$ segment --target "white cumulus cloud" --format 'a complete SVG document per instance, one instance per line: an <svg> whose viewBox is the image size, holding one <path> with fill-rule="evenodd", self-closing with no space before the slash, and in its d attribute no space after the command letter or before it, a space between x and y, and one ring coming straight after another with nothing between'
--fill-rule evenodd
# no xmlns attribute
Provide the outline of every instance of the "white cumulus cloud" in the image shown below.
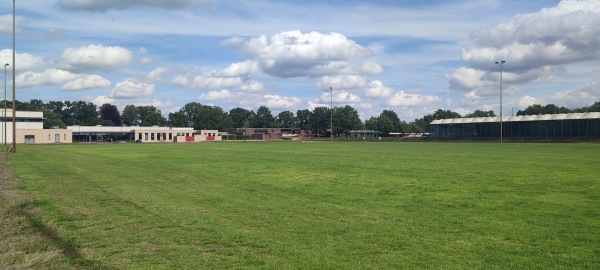
<svg viewBox="0 0 600 270"><path fill-rule="evenodd" d="M19 53L17 52L15 56L16 68L17 71L31 71L45 66L44 60L40 57L27 53ZM5 62L10 64L7 68L8 70L12 70L12 67L10 65L12 65L12 49L2 49L0 52L0 63L4 64Z"/></svg>
<svg viewBox="0 0 600 270"><path fill-rule="evenodd" d="M250 80L246 81L240 86L236 89L242 92L255 93L260 92L264 90L264 87L262 83L253 80Z"/></svg>
<svg viewBox="0 0 600 270"><path fill-rule="evenodd" d="M300 106L301 102L299 98L293 97L285 97L277 95L263 95L264 100L265 98L264 105L270 108L279 109L287 109L296 108Z"/></svg>
<svg viewBox="0 0 600 270"><path fill-rule="evenodd" d="M264 73L278 77L321 76L335 74L341 74L340 70L357 73L364 72L371 74L381 72L381 66L372 61L363 60L373 55L370 50L360 45L341 34L337 33L324 34L316 32L303 33L299 31L287 31L268 37L263 35L243 42L239 37L234 37L223 42L225 45L236 48L242 52L245 56L256 62Z"/></svg>
<svg viewBox="0 0 600 270"><path fill-rule="evenodd" d="M13 33L13 18L12 14L6 14L0 16L0 34L3 34L8 35ZM17 26L27 23L27 20L22 16L16 16L15 19L15 30L16 34L22 33L22 29Z"/></svg>
<svg viewBox="0 0 600 270"><path fill-rule="evenodd" d="M391 96L394 94L393 89L389 88L391 87L387 87L379 80L375 80L371 82L370 83L366 89L365 94L366 97L373 98L386 98Z"/></svg>
<svg viewBox="0 0 600 270"><path fill-rule="evenodd" d="M132 59L132 53L123 47L113 46L89 45L89 46L78 48L68 48L63 52L59 66L67 70L80 71L100 70L107 71L123 67L130 63Z"/></svg>
<svg viewBox="0 0 600 270"><path fill-rule="evenodd" d="M460 90L470 90L488 86L490 84L486 79L486 72L484 71L471 68L461 67L454 71L453 75L445 75L449 81L451 89Z"/></svg>
<svg viewBox="0 0 600 270"><path fill-rule="evenodd" d="M204 76L197 76L193 78L191 86L195 88L204 89L217 89L235 87L242 85L242 79L238 77L228 78L223 78Z"/></svg>
<svg viewBox="0 0 600 270"><path fill-rule="evenodd" d="M483 87L492 80L497 79L498 66L493 63L505 59L504 67L508 72L504 78L510 81L521 83L548 81L554 80L554 74L565 70L563 65L584 61L600 59L600 27L600 1L590 0L563 0L557 6L544 9L538 12L514 16L511 20L505 23L483 29L472 34L468 42L469 47L463 49L462 57L469 67L462 67L455 71L449 78L451 89L471 91Z"/></svg>
<svg viewBox="0 0 600 270"><path fill-rule="evenodd" d="M364 88L367 84L367 80L365 76L353 75L337 75L333 76L323 76L320 81L316 84L315 88L320 89L329 89L329 87L333 87L335 89L351 89Z"/></svg>
<svg viewBox="0 0 600 270"><path fill-rule="evenodd" d="M100 96L96 97L89 101L91 102L97 106L101 106L104 104L111 104L115 103L116 100L105 96Z"/></svg>
<svg viewBox="0 0 600 270"><path fill-rule="evenodd" d="M406 107L417 106L430 105L438 102L441 100L435 96L431 96L415 94L404 93L403 91L398 92L387 101L387 105L394 107Z"/></svg>
<svg viewBox="0 0 600 270"><path fill-rule="evenodd" d="M345 90L334 90L332 94L333 94L333 102L337 103L346 104L358 103L361 102L361 98L357 95L349 92ZM319 101L327 104L331 102L332 97L329 92L324 92L321 96Z"/></svg>
<svg viewBox="0 0 600 270"><path fill-rule="evenodd" d="M100 76L96 75L81 75L73 80L68 82L63 85L62 90L71 91L81 90L88 89L97 88L110 87L111 83L106 79Z"/></svg>
<svg viewBox="0 0 600 270"><path fill-rule="evenodd" d="M541 101L533 97L529 96L524 96L518 100L517 105L520 109L526 109L528 106L536 104L541 104Z"/></svg>
<svg viewBox="0 0 600 270"><path fill-rule="evenodd" d="M232 93L226 89L222 89L224 90L216 91L210 91L206 93L201 94L198 98L200 100L207 100L211 101L218 100L226 100L230 99L235 96Z"/></svg>
<svg viewBox="0 0 600 270"><path fill-rule="evenodd" d="M19 87L30 87L46 85L53 85L64 84L61 90L72 91L80 90L103 87L109 87L111 82L98 75L77 74L61 69L52 68L39 73L30 71L24 72L19 74L16 79L16 82Z"/></svg>
<svg viewBox="0 0 600 270"><path fill-rule="evenodd" d="M145 97L153 94L155 90L155 84L149 84L133 79L129 78L122 82L118 82L111 92L110 97L115 99L132 98Z"/></svg>
<svg viewBox="0 0 600 270"><path fill-rule="evenodd" d="M218 76L225 77L244 77L259 74L260 70L258 63L252 60L249 60L241 62L233 63L229 66L223 70L217 73Z"/></svg>
<svg viewBox="0 0 600 270"><path fill-rule="evenodd" d="M16 82L19 87L30 87L42 85L55 85L64 83L68 81L76 79L79 76L68 71L53 68L40 73L30 71L18 74L16 78Z"/></svg>
<svg viewBox="0 0 600 270"><path fill-rule="evenodd" d="M600 81L595 80L578 89L567 91L562 91L554 93L549 99L550 102L556 104L561 104L567 107L573 108L586 106L590 105L590 102L594 102L600 100Z"/></svg>
<svg viewBox="0 0 600 270"><path fill-rule="evenodd" d="M165 68L157 68L153 70L147 75L147 77L148 79L153 80L161 80L168 72L169 71Z"/></svg>

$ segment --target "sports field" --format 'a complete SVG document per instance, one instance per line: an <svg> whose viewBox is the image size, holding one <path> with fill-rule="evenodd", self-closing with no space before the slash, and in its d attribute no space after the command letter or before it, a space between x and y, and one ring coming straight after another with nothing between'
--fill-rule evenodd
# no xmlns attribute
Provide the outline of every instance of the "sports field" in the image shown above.
<svg viewBox="0 0 600 270"><path fill-rule="evenodd" d="M18 153L6 155L17 177L17 186L27 192L25 202L14 207L27 218L22 224L46 239L47 249L59 251L32 265L37 267L64 263L75 268L104 269L202 269L210 268L311 269L411 269L422 268L445 269L545 269L554 268L591 269L600 266L600 144L586 143L557 144L437 143L372 143L317 142L257 143L222 142L193 144L19 145Z"/></svg>

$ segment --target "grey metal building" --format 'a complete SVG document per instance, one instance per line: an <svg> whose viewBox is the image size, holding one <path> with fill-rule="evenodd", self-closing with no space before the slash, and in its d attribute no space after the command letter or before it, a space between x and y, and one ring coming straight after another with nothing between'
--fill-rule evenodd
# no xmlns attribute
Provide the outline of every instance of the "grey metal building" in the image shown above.
<svg viewBox="0 0 600 270"><path fill-rule="evenodd" d="M502 117L502 137L508 140L525 139L600 139L600 112L590 112L588 113L578 113L539 115L516 116ZM500 137L500 117L482 117L480 118L467 118L445 119L435 120L431 122L429 127L431 138L456 138L491 139Z"/></svg>

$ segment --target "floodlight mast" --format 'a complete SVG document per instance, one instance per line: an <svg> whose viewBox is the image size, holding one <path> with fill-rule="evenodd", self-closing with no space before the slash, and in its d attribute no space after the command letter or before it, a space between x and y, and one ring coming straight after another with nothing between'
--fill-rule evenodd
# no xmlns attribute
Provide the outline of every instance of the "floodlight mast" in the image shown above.
<svg viewBox="0 0 600 270"><path fill-rule="evenodd" d="M503 141L503 130L502 107L502 81L503 65L505 62L505 60L501 60L503 61L497 61L494 63L500 65L500 143L504 142Z"/></svg>
<svg viewBox="0 0 600 270"><path fill-rule="evenodd" d="M13 60L12 67L13 71L12 74L12 82L13 102L12 117L13 119L12 132L12 138L13 136L11 151L12 153L16 153L16 98L15 91L16 93L15 78L15 57L16 45L15 31L16 27L15 26L15 0L13 0L13 41L12 62Z"/></svg>

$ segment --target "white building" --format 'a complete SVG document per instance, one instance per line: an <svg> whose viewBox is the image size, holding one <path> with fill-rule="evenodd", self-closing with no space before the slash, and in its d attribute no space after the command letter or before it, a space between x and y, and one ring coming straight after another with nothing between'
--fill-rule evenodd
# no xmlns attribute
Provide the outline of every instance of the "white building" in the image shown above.
<svg viewBox="0 0 600 270"><path fill-rule="evenodd" d="M73 141L82 142L108 142L112 140L116 137L120 137L120 140L142 142L190 142L213 141L220 141L222 139L217 130L205 130L197 131L192 128L186 127L132 126L121 126L117 127L111 126L68 126L67 129L72 130L73 136Z"/></svg>
<svg viewBox="0 0 600 270"><path fill-rule="evenodd" d="M40 144L49 143L72 143L72 134L70 130L66 129L43 129L43 112L23 111L16 111L16 143ZM0 120L3 120L0 124L0 143L5 144L13 144L13 126L12 109L6 109L6 116L4 113L4 109L0 109Z"/></svg>
<svg viewBox="0 0 600 270"><path fill-rule="evenodd" d="M65 129L43 129L43 112L25 111L16 111L16 143L38 144L59 143L72 143L73 141L84 142L104 142L118 140L146 142L185 142L218 141L222 139L217 130L205 130L197 131L192 128L184 127L162 127L154 126L150 127L130 126L69 126ZM6 117L4 114L4 109L0 109L0 140L0 144L12 144L13 140L12 125L12 110L6 109Z"/></svg>

